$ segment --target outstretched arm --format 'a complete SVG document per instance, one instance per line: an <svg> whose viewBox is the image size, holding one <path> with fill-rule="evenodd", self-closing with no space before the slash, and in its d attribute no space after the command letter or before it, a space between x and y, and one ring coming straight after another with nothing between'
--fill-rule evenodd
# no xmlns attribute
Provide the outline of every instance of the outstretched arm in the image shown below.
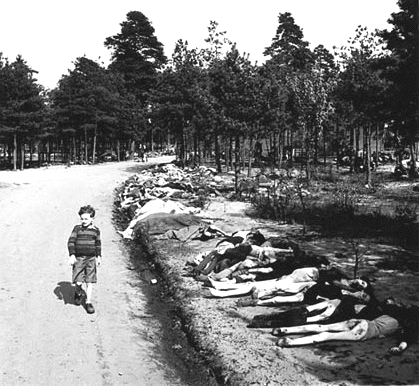
<svg viewBox="0 0 419 386"><path fill-rule="evenodd" d="M402 329L402 330L398 338L398 344L394 347L389 350L392 355L400 355L407 349L409 345L416 343L418 341L419 331L419 306L413 305L404 310L404 312L399 316L402 316L398 319Z"/></svg>

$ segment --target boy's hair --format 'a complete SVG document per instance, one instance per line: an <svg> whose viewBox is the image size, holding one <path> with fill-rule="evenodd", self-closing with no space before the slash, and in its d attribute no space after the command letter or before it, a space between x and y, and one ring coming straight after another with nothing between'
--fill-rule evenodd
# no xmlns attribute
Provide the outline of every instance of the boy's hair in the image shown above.
<svg viewBox="0 0 419 386"><path fill-rule="evenodd" d="M84 206L82 206L79 211L78 214L80 217L83 214L87 213L91 215L92 218L95 217L95 210L92 206L88 205Z"/></svg>

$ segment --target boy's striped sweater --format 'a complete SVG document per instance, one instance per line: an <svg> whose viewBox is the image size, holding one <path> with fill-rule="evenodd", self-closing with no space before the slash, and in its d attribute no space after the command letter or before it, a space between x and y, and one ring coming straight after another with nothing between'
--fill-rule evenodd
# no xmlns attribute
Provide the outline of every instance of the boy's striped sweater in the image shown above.
<svg viewBox="0 0 419 386"><path fill-rule="evenodd" d="M68 240L68 250L70 255L81 256L86 256L90 257L97 256L101 256L101 242L100 231L98 227L91 225L85 228L81 225L76 225L73 229L70 236Z"/></svg>

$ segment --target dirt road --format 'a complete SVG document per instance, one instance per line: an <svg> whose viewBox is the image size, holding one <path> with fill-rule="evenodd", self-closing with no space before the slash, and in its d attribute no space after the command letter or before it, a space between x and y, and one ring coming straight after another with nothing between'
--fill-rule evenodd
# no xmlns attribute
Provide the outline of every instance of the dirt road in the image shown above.
<svg viewBox="0 0 419 386"><path fill-rule="evenodd" d="M1 248L0 292L0 385L179 385L190 384L176 371L168 366L159 353L159 323L147 312L145 296L136 285L138 278L127 266L127 256L112 223L113 190L131 175L128 167L135 165L128 162L103 164L95 166L55 166L50 168L12 172L0 171L0 211L2 218L0 222ZM79 222L77 212L80 206L91 203L97 210L96 222L102 233L103 263L98 272L98 283L92 296L97 313L88 315L82 307L73 305L73 290L71 286L71 270L67 262L66 242L73 225Z"/></svg>

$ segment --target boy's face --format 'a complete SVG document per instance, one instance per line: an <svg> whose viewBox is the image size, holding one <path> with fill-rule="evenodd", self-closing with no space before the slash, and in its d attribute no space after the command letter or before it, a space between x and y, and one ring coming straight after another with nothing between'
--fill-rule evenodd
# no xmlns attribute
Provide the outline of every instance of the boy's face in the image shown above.
<svg viewBox="0 0 419 386"><path fill-rule="evenodd" d="M80 217L81 223L83 227L87 227L92 224L93 220L93 217L88 213L83 213Z"/></svg>

